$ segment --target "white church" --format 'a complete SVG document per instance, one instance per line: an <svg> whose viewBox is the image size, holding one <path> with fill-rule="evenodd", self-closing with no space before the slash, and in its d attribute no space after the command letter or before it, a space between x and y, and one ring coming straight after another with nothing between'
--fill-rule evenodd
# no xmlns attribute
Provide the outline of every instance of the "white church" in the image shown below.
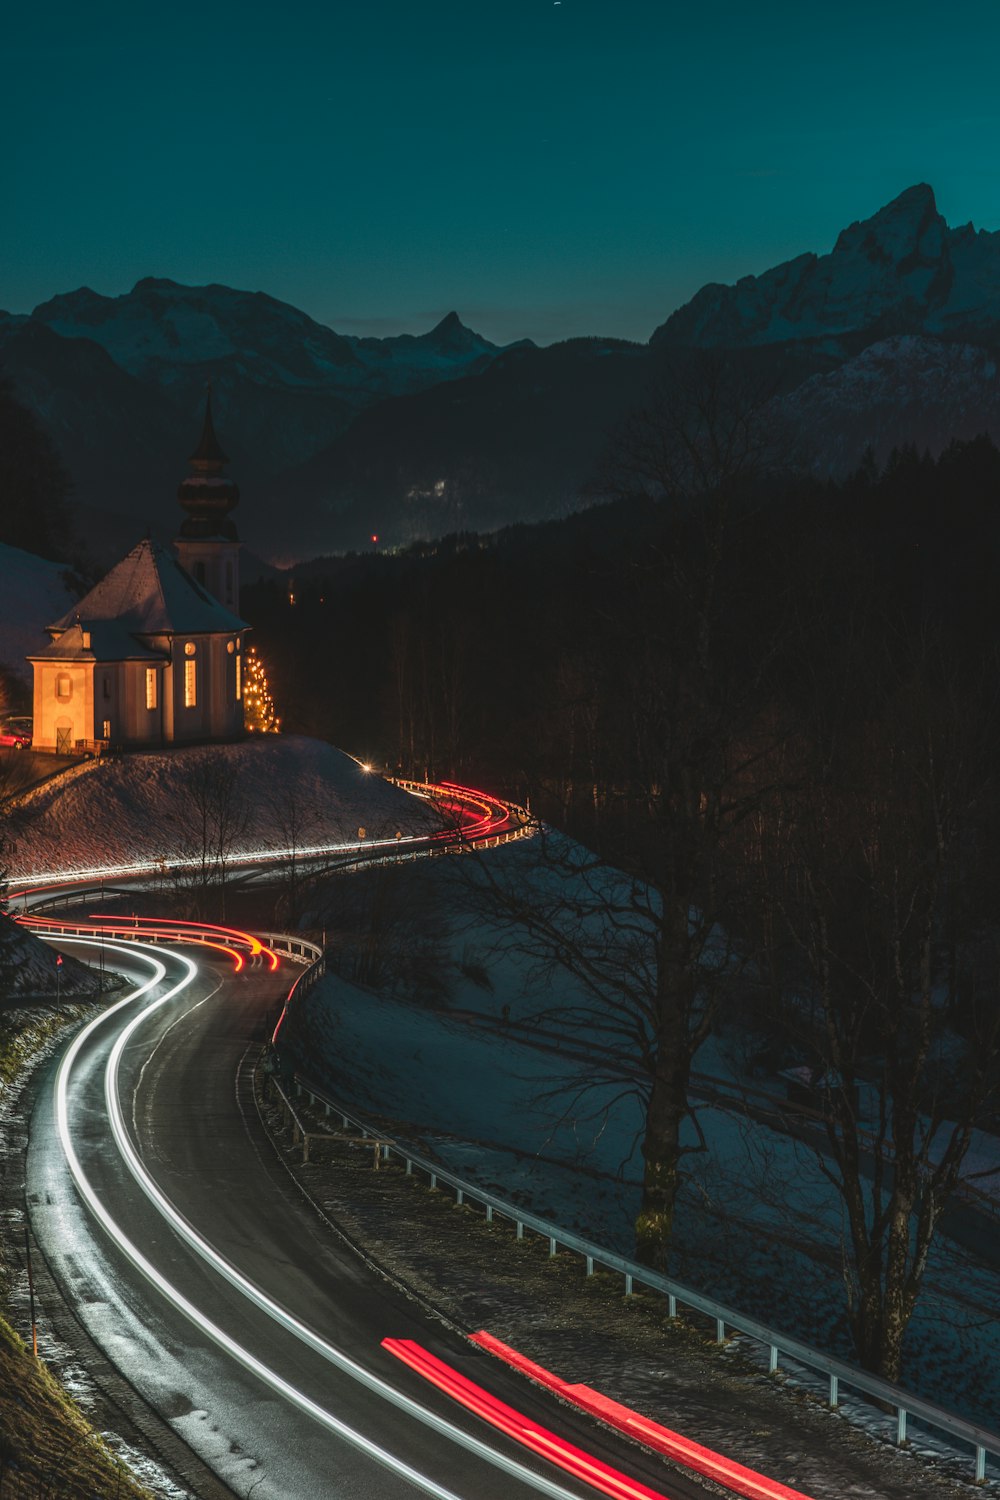
<svg viewBox="0 0 1000 1500"><path fill-rule="evenodd" d="M64 755L111 747L145 749L238 739L244 732L243 691L243 644L248 625L238 617L240 540L229 514L239 501L239 487L223 473L227 460L215 436L209 395L201 439L190 460L191 472L178 488L178 500L186 514L171 552L150 539L143 540L62 618L46 628L52 643L30 659L34 677L33 748Z"/></svg>

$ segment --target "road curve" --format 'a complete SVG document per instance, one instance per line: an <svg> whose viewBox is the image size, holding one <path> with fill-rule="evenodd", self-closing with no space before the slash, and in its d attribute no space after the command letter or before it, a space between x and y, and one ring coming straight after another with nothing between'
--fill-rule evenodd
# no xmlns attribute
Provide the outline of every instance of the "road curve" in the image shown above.
<svg viewBox="0 0 1000 1500"><path fill-rule="evenodd" d="M531 1457L431 1391L380 1347L383 1337L414 1339L537 1421L673 1500L705 1495L698 1484L553 1401L481 1354L381 1278L331 1232L297 1193L276 1157L256 1114L245 1058L287 986L287 977L256 970L239 975L199 958L193 978L162 1004L156 1003L186 979L192 960L159 948L116 959L140 984L154 981L146 997L116 1008L83 1034L60 1070L61 1104L46 1091L35 1110L28 1167L29 1205L34 1233L87 1330L146 1398L235 1493L263 1500L392 1500L421 1493L477 1500L592 1496L594 1491ZM114 1142L115 1118L123 1147L184 1222L174 1228L142 1188ZM202 1236L232 1270L228 1279L188 1242ZM114 1241L117 1233L132 1242L131 1260ZM60 1132L77 1158L74 1181ZM372 1387L381 1381L397 1393L391 1402ZM428 1412L428 1421L401 1407L409 1401ZM260 1294L253 1301L237 1283L242 1277ZM106 1081L113 1057L118 1077L108 1093ZM326 1345L344 1353L338 1364ZM277 1322L268 1302L284 1311ZM368 1384L349 1371L354 1362Z"/></svg>

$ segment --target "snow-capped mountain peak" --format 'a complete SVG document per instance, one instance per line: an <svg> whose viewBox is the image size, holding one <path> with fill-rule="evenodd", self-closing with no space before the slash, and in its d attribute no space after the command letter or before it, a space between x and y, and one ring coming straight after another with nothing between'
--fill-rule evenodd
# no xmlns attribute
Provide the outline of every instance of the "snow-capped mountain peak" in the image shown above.
<svg viewBox="0 0 1000 1500"><path fill-rule="evenodd" d="M869 217L842 230L829 254L807 253L759 275L744 277L733 286L709 284L654 332L652 342L697 347L740 347L806 340L839 341L842 352L851 352L865 342L895 334L929 333L989 343L1000 337L1000 233L977 232L969 225L952 231L937 209L933 189L917 183Z"/></svg>

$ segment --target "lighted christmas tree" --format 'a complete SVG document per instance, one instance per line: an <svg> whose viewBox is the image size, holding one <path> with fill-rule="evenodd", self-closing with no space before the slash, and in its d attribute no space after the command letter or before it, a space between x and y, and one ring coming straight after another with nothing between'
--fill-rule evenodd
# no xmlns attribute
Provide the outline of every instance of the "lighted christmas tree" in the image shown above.
<svg viewBox="0 0 1000 1500"><path fill-rule="evenodd" d="M252 733L276 733L280 731L280 720L276 714L273 700L269 691L264 666L254 647L250 646L244 656L244 671L243 692L245 729Z"/></svg>

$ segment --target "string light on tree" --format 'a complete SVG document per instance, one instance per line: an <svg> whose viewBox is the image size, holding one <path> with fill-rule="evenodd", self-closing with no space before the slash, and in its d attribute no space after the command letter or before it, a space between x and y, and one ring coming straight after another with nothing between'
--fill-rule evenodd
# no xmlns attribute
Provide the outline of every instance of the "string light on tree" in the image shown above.
<svg viewBox="0 0 1000 1500"><path fill-rule="evenodd" d="M280 718L276 715L274 702L269 691L264 666L255 649L252 645L245 654L245 675L243 692L245 728L252 733L280 733Z"/></svg>

